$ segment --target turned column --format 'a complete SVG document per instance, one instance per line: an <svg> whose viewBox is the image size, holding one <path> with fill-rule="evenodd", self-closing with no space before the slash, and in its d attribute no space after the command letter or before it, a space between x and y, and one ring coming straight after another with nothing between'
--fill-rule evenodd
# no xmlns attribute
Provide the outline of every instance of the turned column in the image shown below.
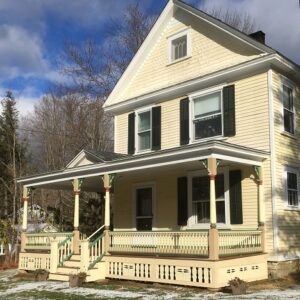
<svg viewBox="0 0 300 300"><path fill-rule="evenodd" d="M28 201L30 196L31 190L31 188L23 186L23 191L22 199L23 205L23 215L22 224L21 243L21 252L23 252L25 251L26 239L26 235L28 223Z"/></svg>
<svg viewBox="0 0 300 300"><path fill-rule="evenodd" d="M209 259L212 260L218 260L219 258L219 241L218 237L217 220L216 203L216 199L215 182L217 174L217 160L214 158L208 158L207 163L207 168L209 176L210 186L210 220L209 239L208 243L209 249Z"/></svg>
<svg viewBox="0 0 300 300"><path fill-rule="evenodd" d="M73 181L74 199L74 221L73 226L74 224L73 235L74 233L73 240L73 248L74 254L79 254L80 252L80 246L79 248L80 243L80 239L79 222L79 207L80 193L81 189L82 179L75 178Z"/></svg>
<svg viewBox="0 0 300 300"><path fill-rule="evenodd" d="M264 253L266 251L265 246L266 248L265 241L265 203L264 186L263 175L263 171L262 167L256 166L254 166L255 173L256 177L256 182L258 189L258 230L262 231L262 249Z"/></svg>

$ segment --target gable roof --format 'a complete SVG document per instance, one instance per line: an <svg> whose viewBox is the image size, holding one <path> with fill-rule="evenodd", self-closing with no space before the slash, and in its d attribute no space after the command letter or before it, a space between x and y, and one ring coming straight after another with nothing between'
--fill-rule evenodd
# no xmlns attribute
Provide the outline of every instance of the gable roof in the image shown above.
<svg viewBox="0 0 300 300"><path fill-rule="evenodd" d="M114 104L114 99L119 91L124 89L125 86L130 82L136 71L143 62L144 59L151 50L151 46L159 37L159 35L164 27L172 17L177 10L180 9L190 14L215 27L234 38L238 39L241 43L267 54L273 54L277 52L269 47L257 41L253 38L242 32L207 14L179 0L169 0L169 1L160 15L132 60L125 71L122 75L111 93L105 102L103 107L106 108Z"/></svg>
<svg viewBox="0 0 300 300"><path fill-rule="evenodd" d="M103 163L112 161L116 159L122 158L127 156L128 155L111 152L105 151L98 151L86 149L83 149L67 164L66 169L75 168L73 167L78 167L80 163L81 162L85 159L91 163L87 164Z"/></svg>

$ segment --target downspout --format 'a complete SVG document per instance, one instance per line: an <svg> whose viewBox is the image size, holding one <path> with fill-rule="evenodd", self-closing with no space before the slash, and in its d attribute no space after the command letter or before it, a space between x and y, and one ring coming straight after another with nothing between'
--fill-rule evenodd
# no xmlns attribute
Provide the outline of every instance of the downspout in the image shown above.
<svg viewBox="0 0 300 300"><path fill-rule="evenodd" d="M276 162L275 141L274 118L273 93L273 72L271 68L268 72L268 89L269 111L269 134L270 142L271 176L271 188L272 210L272 214L273 240L274 254L278 257L279 242L278 231L278 218L276 208L277 187L276 184Z"/></svg>

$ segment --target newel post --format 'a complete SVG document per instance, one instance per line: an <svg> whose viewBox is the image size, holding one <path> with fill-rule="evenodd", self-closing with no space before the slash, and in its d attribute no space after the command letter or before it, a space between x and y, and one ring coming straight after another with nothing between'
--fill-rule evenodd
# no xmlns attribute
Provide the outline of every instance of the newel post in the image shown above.
<svg viewBox="0 0 300 300"><path fill-rule="evenodd" d="M89 267L89 240L86 239L81 241L81 253L80 268L80 272L87 272Z"/></svg>
<svg viewBox="0 0 300 300"><path fill-rule="evenodd" d="M262 233L261 239L262 247L262 251L264 252L266 251L265 232L265 200L264 187L263 174L263 170L261 166L254 166L255 176L256 183L258 188L258 228Z"/></svg>
<svg viewBox="0 0 300 300"><path fill-rule="evenodd" d="M219 238L217 226L216 200L215 180L216 180L217 173L217 169L219 162L216 158L211 157L206 160L202 162L206 168L208 172L210 185L210 226L208 238L209 259L212 260L218 260L219 258Z"/></svg>
<svg viewBox="0 0 300 300"><path fill-rule="evenodd" d="M58 245L58 241L54 239L55 240L51 240L50 253L50 273L56 273L57 271L58 266L59 262L59 256Z"/></svg>

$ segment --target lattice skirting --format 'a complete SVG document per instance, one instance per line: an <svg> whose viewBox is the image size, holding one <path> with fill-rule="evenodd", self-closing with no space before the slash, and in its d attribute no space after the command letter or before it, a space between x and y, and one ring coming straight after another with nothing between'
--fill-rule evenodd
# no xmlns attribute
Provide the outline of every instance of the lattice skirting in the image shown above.
<svg viewBox="0 0 300 300"><path fill-rule="evenodd" d="M268 277L267 266L267 260L266 255L255 255L253 256L215 261L183 259L166 259L160 258L138 257L110 256L105 256L106 270L106 277L110 278L153 282L182 285L203 287L212 288L219 288L228 285L228 280L238 277L246 281L254 281L264 279Z"/></svg>

